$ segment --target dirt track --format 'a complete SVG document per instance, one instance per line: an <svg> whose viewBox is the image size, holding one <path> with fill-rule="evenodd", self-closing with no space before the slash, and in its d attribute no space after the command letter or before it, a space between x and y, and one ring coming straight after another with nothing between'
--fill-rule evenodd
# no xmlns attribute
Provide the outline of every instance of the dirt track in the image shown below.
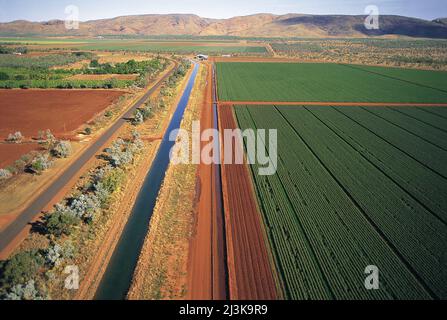
<svg viewBox="0 0 447 320"><path fill-rule="evenodd" d="M427 103L423 104L419 103L387 103L385 102L381 103L359 102L309 102L297 101L287 102L275 101L271 102L265 101L220 101L219 106L249 105L254 106L292 106L296 105L315 106L355 106L386 107L447 107L447 104L431 104Z"/></svg>
<svg viewBox="0 0 447 320"><path fill-rule="evenodd" d="M226 298L226 279L223 246L225 240L223 237L223 221L217 219L216 195L214 166L201 163L199 166L197 179L198 191L198 197L197 210L195 220L194 232L190 242L190 252L188 266L188 299L199 300L220 300ZM207 64L207 89L206 87L201 116L201 129L205 130L209 128L213 128L212 91L212 85L213 81L211 67ZM202 147L207 143L203 142Z"/></svg>
<svg viewBox="0 0 447 320"><path fill-rule="evenodd" d="M261 218L247 166L235 164L222 164L222 185L224 197L225 215L227 235L228 263L230 298L237 300L263 300L276 299L278 295L268 251L267 241ZM221 106L219 110L220 130L237 128L231 106Z"/></svg>

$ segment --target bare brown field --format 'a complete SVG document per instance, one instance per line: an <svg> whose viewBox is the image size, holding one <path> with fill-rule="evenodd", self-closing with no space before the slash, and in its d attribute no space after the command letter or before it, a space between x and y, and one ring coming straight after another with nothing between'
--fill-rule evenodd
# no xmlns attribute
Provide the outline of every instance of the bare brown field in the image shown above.
<svg viewBox="0 0 447 320"><path fill-rule="evenodd" d="M36 137L39 130L43 130L50 129L53 134L57 136L65 136L73 134L80 126L94 118L99 113L115 102L121 96L126 92L122 91L88 90L0 90L0 139L4 139L11 133L19 131L27 138Z"/></svg>
<svg viewBox="0 0 447 320"><path fill-rule="evenodd" d="M276 299L278 295L274 274L274 267L270 260L266 236L254 192L248 169L245 164L222 164L222 185L225 213L227 241L227 257L229 280L230 298L237 300L265 300ZM224 106L219 108L219 124L220 130L230 129L234 130L238 127L231 106ZM222 154L223 160L226 154Z"/></svg>
<svg viewBox="0 0 447 320"><path fill-rule="evenodd" d="M11 144L4 143L0 143L0 168L4 168L7 166L11 165L14 161L18 160L21 156L33 150L39 149L39 145L36 143Z"/></svg>

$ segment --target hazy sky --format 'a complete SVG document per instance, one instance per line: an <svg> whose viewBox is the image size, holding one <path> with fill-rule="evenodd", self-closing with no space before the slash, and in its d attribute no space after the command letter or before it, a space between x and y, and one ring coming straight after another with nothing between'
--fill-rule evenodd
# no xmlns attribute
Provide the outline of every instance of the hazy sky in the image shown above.
<svg viewBox="0 0 447 320"><path fill-rule="evenodd" d="M4 22L20 19L35 21L43 21L53 19L64 19L65 15L64 10L67 5L75 5L79 7L81 21L103 18L109 18L123 15L155 13L193 13L203 17L216 18L226 18L234 16L266 12L279 14L290 13L331 14L364 14L366 5L374 5L378 6L381 14L392 14L431 19L442 17L447 17L447 0L275 0L147 0L0 0L0 21Z"/></svg>

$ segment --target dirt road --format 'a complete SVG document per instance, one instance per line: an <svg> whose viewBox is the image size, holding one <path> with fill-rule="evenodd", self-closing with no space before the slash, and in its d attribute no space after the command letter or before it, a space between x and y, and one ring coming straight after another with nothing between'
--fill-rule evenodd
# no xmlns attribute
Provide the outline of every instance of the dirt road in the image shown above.
<svg viewBox="0 0 447 320"><path fill-rule="evenodd" d="M19 216L0 233L0 258L5 258L14 250L15 246L20 242L15 239L23 237L23 231L30 222L37 216L38 216L45 207L65 186L90 159L102 150L104 145L126 122L128 118L132 117L134 111L142 105L163 83L174 71L177 65L174 65L172 69L156 82L129 110L110 127L89 147L85 150L83 154L70 165L56 180L33 201L27 208L23 210Z"/></svg>
<svg viewBox="0 0 447 320"><path fill-rule="evenodd" d="M222 210L218 196L219 189L217 184L221 181L216 181L216 177L219 166L200 163L198 171L198 200L193 235L190 242L190 252L188 266L188 294L186 298L196 300L220 300L228 298L226 290L227 283L226 272L225 250L224 227L223 223ZM201 116L201 131L214 127L213 102L213 75L211 65L207 64L207 83L206 92L203 101L203 106ZM206 143L202 141L202 148Z"/></svg>

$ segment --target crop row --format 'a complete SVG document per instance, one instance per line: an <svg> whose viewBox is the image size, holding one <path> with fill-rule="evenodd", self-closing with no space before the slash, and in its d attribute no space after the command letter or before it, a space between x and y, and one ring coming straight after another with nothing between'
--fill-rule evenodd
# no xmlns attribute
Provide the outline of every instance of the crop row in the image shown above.
<svg viewBox="0 0 447 320"><path fill-rule="evenodd" d="M271 176L259 176L255 165L252 171L261 208L278 269L281 275L286 296L295 299L322 299L326 298L345 299L404 299L446 297L447 273L441 269L446 263L443 249L446 242L446 224L418 201L417 195L437 209L439 214L447 207L439 195L436 199L424 198L420 186L430 189L428 182L432 173L440 184L430 188L445 188L445 180L431 172L424 182L414 186L414 179L407 183L405 187L413 186L412 194L396 182L410 179L397 166L379 167L382 162L388 164L388 160L404 159L422 178L426 172L419 163L390 146L380 150L377 136L370 144L371 133L334 109L305 108L301 107L263 108L236 107L236 112L241 128L278 128L278 174ZM381 273L381 290L373 291L366 290L364 286L364 270L367 265L377 265ZM398 171L392 179L384 172ZM362 110L369 118L374 115ZM357 136L363 134L362 138L357 141Z"/></svg>

